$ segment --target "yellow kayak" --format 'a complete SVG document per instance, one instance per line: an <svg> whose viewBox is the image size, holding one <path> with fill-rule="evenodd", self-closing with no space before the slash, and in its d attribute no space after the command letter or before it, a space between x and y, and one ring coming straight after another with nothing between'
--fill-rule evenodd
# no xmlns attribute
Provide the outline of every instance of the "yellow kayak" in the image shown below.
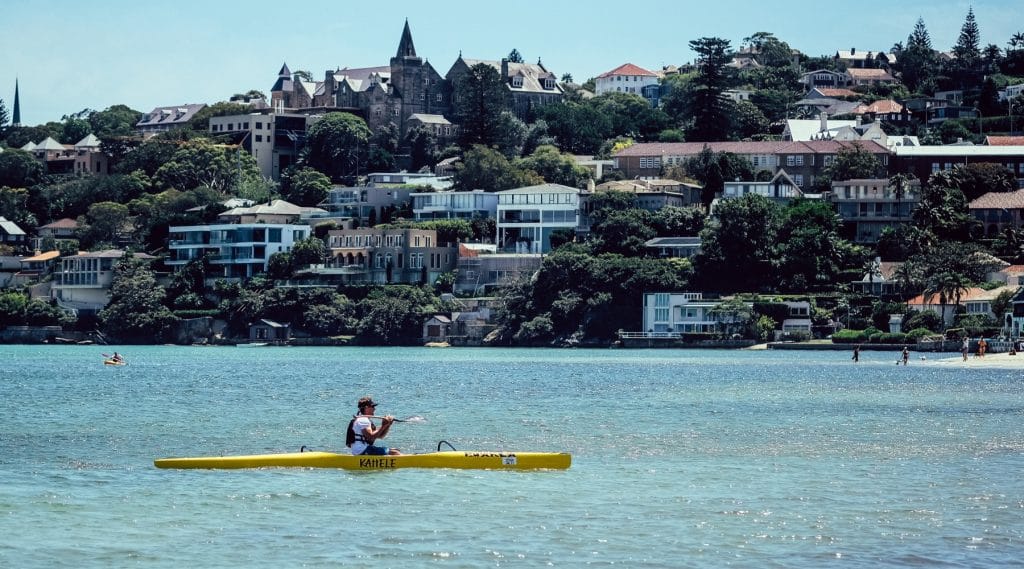
<svg viewBox="0 0 1024 569"><path fill-rule="evenodd" d="M177 469L233 469L273 467L339 468L349 470L390 470L400 468L443 468L466 469L521 470L544 469L566 469L570 467L572 456L568 453L536 452L517 452L443 451L419 454L384 456L352 455L318 451L289 453L213 457L165 458L154 460L155 467Z"/></svg>
<svg viewBox="0 0 1024 569"><path fill-rule="evenodd" d="M104 359L104 365L121 366L127 365L127 362L123 361L124 360L120 361L110 359L106 359L105 361Z"/></svg>

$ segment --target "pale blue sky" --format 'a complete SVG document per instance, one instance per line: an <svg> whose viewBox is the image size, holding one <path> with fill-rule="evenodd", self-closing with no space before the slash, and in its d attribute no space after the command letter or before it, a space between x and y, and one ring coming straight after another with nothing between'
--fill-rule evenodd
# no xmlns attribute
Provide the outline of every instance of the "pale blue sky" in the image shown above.
<svg viewBox="0 0 1024 569"><path fill-rule="evenodd" d="M387 65L396 50L405 19L409 20L417 53L444 75L461 52L468 58L498 60L515 48L531 63L540 57L548 69L560 76L568 72L579 82L628 62L653 70L693 60L688 41L709 35L730 40L735 47L755 32L768 31L809 55L831 54L840 49L884 50L907 38L919 16L923 17L936 49L953 47L969 7L973 6L984 44L993 43L1004 49L1012 33L1024 30L1021 0L860 0L849 2L734 0L703 1L677 0L589 1L527 0L505 3L464 0L354 2L350 0L263 1L207 0L99 0L92 2L65 0L7 0L0 5L0 98L12 109L15 78L19 79L23 124L40 124L86 108L101 110L118 103L145 112L159 106L224 101L234 93L257 89L268 94L282 62L322 79L326 69Z"/></svg>

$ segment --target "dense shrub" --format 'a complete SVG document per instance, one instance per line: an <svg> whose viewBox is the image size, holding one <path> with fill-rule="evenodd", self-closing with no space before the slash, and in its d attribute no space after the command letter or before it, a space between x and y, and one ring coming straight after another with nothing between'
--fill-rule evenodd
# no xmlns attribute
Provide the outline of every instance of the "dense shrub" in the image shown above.
<svg viewBox="0 0 1024 569"><path fill-rule="evenodd" d="M832 336L832 342L840 344L857 343L863 343L867 341L867 336L864 330L858 330L847 329L834 333Z"/></svg>

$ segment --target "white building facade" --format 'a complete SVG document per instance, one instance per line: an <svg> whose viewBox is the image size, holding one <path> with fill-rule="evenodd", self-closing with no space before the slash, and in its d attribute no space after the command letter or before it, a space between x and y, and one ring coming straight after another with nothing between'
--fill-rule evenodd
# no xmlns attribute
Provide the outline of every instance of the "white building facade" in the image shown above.
<svg viewBox="0 0 1024 569"><path fill-rule="evenodd" d="M168 266L179 267L205 255L212 267L211 277L217 276L227 278L249 278L267 270L269 257L274 254L290 251L295 242L305 239L312 233L309 225L273 224L253 223L249 224L225 224L190 226L170 226L169 231L169 255L165 262Z"/></svg>
<svg viewBox="0 0 1024 569"><path fill-rule="evenodd" d="M575 233L579 224L580 190L559 184L543 184L497 192L499 198L497 209L497 230L496 241L499 251L521 253L544 253L551 250L551 237L554 232L560 230L569 230Z"/></svg>

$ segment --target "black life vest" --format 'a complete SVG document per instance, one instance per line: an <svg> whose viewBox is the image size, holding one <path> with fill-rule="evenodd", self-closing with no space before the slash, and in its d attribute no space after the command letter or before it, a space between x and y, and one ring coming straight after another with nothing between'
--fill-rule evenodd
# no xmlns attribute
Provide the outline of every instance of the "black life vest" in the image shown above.
<svg viewBox="0 0 1024 569"><path fill-rule="evenodd" d="M356 441L368 443L370 442L366 440L362 433L357 434L354 430L355 417L349 421L346 436L346 446L351 447Z"/></svg>

